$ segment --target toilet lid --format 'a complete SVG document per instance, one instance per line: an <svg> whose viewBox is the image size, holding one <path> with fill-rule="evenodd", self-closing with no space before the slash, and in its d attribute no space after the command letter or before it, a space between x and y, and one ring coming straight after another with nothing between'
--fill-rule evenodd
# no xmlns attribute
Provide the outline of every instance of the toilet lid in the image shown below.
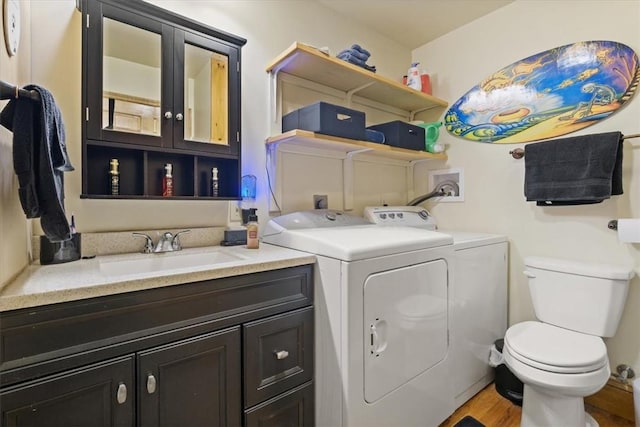
<svg viewBox="0 0 640 427"><path fill-rule="evenodd" d="M589 335L534 321L528 321L514 325L507 330L505 337L505 346L508 346L511 355L522 362L536 368L559 373L571 373L590 372L598 369L608 363L606 348L603 341L600 337Z"/></svg>

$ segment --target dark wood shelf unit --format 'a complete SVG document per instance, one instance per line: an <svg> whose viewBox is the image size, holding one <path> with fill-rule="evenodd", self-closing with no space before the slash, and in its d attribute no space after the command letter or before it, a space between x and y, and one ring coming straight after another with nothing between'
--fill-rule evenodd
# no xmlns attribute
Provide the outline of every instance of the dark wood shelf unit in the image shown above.
<svg viewBox="0 0 640 427"><path fill-rule="evenodd" d="M179 200L196 198L206 200L236 200L240 199L241 161L241 96L240 79L241 49L247 40L216 29L140 0L82 0L83 119L82 132L83 147L82 198L152 200L156 199ZM128 43L147 43L149 35L157 36L161 66L155 68L159 83L157 96L146 96L107 88L107 56L112 54L117 43L112 40L107 48L107 29L113 21L131 30L140 30L146 35L140 38L128 37ZM210 131L194 130L197 117L203 117L203 113L189 108L185 99L187 93L203 93L190 91L182 84L188 77L187 49L194 49L211 56L207 60L213 64L215 58L224 58L223 85L214 87L212 67L209 91L211 110L204 113L210 122ZM138 122L133 131L122 131L113 119L115 99L133 103L133 107L158 108L152 135L143 124L146 116L131 116ZM164 163L173 164L174 197L161 197ZM120 195L111 196L109 163L112 158L118 159L120 172ZM213 139L214 129L226 129L224 143L197 142L184 136L190 122L190 135L206 135L205 139ZM211 193L211 170L214 166L218 168L220 194L214 198ZM213 122L214 111L226 111L226 120ZM154 69L138 54L140 69ZM136 55L120 47L118 53L128 58ZM151 80L156 78L154 73L143 75ZM106 106L107 96L109 100L108 116ZM133 85L122 85L130 90ZM111 82L120 80L109 77Z"/></svg>

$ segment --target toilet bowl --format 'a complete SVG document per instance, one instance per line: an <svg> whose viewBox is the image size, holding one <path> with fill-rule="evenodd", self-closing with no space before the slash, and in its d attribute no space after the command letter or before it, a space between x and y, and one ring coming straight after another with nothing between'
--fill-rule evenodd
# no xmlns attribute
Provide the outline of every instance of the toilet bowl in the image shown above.
<svg viewBox="0 0 640 427"><path fill-rule="evenodd" d="M532 321L516 324L506 332L503 354L507 365L524 384L522 426L598 426L585 412L583 398L600 390L606 383L610 375L609 363L604 343L601 338L564 329L539 322Z"/></svg>
<svg viewBox="0 0 640 427"><path fill-rule="evenodd" d="M617 328L627 294L629 281L634 274L631 268L604 265L585 264L548 258L525 258L532 300L538 321L526 321L513 325L507 330L504 341L503 355L507 366L524 384L523 403L521 427L543 427L558 426L569 427L598 426L597 422L584 411L584 397L595 393L605 385L610 375L610 370L606 347L601 337L612 336Z"/></svg>

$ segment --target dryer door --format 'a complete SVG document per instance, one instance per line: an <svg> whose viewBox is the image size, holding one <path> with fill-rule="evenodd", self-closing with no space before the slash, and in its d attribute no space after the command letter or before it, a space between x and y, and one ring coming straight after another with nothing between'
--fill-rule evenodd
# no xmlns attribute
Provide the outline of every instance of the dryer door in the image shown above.
<svg viewBox="0 0 640 427"><path fill-rule="evenodd" d="M442 259L373 274L366 279L364 286L364 389L365 401L372 403L439 363L446 357L448 346L447 330L448 326L448 286L447 263Z"/></svg>

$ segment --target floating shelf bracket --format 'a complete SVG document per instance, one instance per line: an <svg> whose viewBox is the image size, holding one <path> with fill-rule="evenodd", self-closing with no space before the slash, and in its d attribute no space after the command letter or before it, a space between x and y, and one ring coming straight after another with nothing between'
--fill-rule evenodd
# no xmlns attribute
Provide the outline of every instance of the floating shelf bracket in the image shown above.
<svg viewBox="0 0 640 427"><path fill-rule="evenodd" d="M266 168L269 192L268 203L269 214L275 215L280 213L281 209L278 202L282 202L281 170L278 166L278 149L279 143L266 144Z"/></svg>
<svg viewBox="0 0 640 427"><path fill-rule="evenodd" d="M282 62L275 67L269 72L270 76L270 91L269 91L271 99L270 106L272 119L273 123L277 123L278 113L280 107L281 109L281 92L278 83L278 76L281 70L287 66L290 63L295 60L299 53L293 53L292 55L282 60Z"/></svg>
<svg viewBox="0 0 640 427"><path fill-rule="evenodd" d="M406 169L407 190L408 196L408 200L412 200L416 197L415 194L415 184L414 173L416 164L427 161L432 159L417 159L408 162Z"/></svg>
<svg viewBox="0 0 640 427"><path fill-rule="evenodd" d="M345 99L348 107L351 107L353 95L362 90L376 83L374 82L370 82L355 88L347 91L346 93L346 97Z"/></svg>
<svg viewBox="0 0 640 427"><path fill-rule="evenodd" d="M417 109L409 112L409 121L412 121L416 118L414 117L421 112L430 110L436 107L427 107L425 108Z"/></svg>
<svg viewBox="0 0 640 427"><path fill-rule="evenodd" d="M364 149L354 150L346 153L346 156L343 161L343 210L348 211L353 210L354 186L354 180L353 159L357 154L373 151L369 147Z"/></svg>

